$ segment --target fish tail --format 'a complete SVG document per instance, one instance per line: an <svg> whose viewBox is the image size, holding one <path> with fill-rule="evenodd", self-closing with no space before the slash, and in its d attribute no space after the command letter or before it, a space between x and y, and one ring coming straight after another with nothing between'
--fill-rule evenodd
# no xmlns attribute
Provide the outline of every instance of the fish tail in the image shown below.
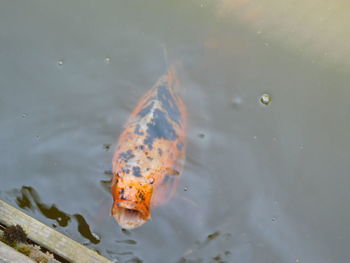
<svg viewBox="0 0 350 263"><path fill-rule="evenodd" d="M165 68L168 68L169 66L168 54L167 49L165 45L166 44L161 44L162 52L163 52L164 64Z"/></svg>
<svg viewBox="0 0 350 263"><path fill-rule="evenodd" d="M167 70L164 75L165 80L167 81L169 85L168 85L170 89L171 89L176 93L183 95L185 91L182 85L180 85L180 82L176 72L183 67L182 63L183 64L179 59L174 61L172 58L172 62L170 65L169 60L168 51L165 44L161 44L162 52L163 52L164 62L165 67Z"/></svg>
<svg viewBox="0 0 350 263"><path fill-rule="evenodd" d="M185 94L185 90L183 86L180 81L177 73L179 68L181 68L181 62L177 61L179 62L174 62L173 64L169 66L165 76L169 85L169 88L176 94L182 96Z"/></svg>

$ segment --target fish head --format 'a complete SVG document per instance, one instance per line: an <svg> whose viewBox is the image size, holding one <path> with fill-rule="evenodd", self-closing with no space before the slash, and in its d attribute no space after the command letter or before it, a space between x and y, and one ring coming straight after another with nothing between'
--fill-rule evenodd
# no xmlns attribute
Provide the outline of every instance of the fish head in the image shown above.
<svg viewBox="0 0 350 263"><path fill-rule="evenodd" d="M153 191L153 187L146 178L141 177L129 176L124 176L117 179L119 180L112 186L112 192L114 200L111 212L115 219L121 227L127 229L131 229L136 228L144 224L151 216L150 210L151 202Z"/></svg>

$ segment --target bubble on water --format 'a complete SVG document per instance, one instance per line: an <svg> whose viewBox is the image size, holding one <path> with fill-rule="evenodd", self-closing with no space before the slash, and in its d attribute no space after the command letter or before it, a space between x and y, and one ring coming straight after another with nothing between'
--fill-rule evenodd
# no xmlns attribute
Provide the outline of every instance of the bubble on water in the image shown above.
<svg viewBox="0 0 350 263"><path fill-rule="evenodd" d="M22 115L22 118L25 118L29 115L26 113L22 113L21 117Z"/></svg>
<svg viewBox="0 0 350 263"><path fill-rule="evenodd" d="M188 191L188 187L186 187L188 186L184 187L184 191Z"/></svg>
<svg viewBox="0 0 350 263"><path fill-rule="evenodd" d="M300 263L301 261L301 259L300 258L296 258L295 261L295 262Z"/></svg>
<svg viewBox="0 0 350 263"><path fill-rule="evenodd" d="M257 136L253 136L253 139L256 140L257 138Z"/></svg>
<svg viewBox="0 0 350 263"><path fill-rule="evenodd" d="M270 219L274 222L277 221L277 217L272 217L272 219Z"/></svg>
<svg viewBox="0 0 350 263"><path fill-rule="evenodd" d="M278 141L277 137L273 137L273 141L276 142Z"/></svg>
<svg viewBox="0 0 350 263"><path fill-rule="evenodd" d="M260 102L265 105L269 105L271 102L272 98L270 94L265 93L263 94L262 94L260 98Z"/></svg>
<svg viewBox="0 0 350 263"><path fill-rule="evenodd" d="M110 63L111 59L110 57L106 57L105 60L104 60L106 64Z"/></svg>
<svg viewBox="0 0 350 263"><path fill-rule="evenodd" d="M61 59L62 60L58 60L57 63L58 66L62 66L63 64L63 60Z"/></svg>

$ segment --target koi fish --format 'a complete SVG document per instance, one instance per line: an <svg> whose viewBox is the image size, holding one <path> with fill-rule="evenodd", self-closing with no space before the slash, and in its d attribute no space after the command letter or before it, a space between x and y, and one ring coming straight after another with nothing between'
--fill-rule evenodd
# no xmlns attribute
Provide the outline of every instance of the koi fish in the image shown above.
<svg viewBox="0 0 350 263"><path fill-rule="evenodd" d="M170 68L141 99L129 118L124 129L119 138L112 162L113 176L111 190L114 200L111 211L115 219L122 228L131 229L141 226L151 217L151 209L169 200L175 193L183 167L185 159L186 145L185 133L187 121L187 114L185 105L177 91L179 83L173 68Z"/></svg>

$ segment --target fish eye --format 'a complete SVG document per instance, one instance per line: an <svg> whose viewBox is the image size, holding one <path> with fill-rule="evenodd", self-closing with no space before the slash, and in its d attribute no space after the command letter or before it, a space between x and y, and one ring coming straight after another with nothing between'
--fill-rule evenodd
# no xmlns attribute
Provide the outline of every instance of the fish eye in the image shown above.
<svg viewBox="0 0 350 263"><path fill-rule="evenodd" d="M154 177L153 179L152 177L148 179L148 182L149 184L153 184L155 180L154 181Z"/></svg>

